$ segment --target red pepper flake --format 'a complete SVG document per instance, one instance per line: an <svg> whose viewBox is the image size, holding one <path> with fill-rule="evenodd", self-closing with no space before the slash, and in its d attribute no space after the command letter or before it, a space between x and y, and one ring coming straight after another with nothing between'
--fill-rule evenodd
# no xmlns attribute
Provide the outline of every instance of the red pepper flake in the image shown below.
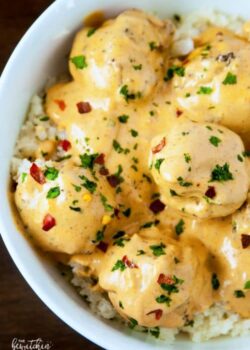
<svg viewBox="0 0 250 350"><path fill-rule="evenodd" d="M182 111L178 109L176 111L176 116L179 117L183 114L183 111Z"/></svg>
<svg viewBox="0 0 250 350"><path fill-rule="evenodd" d="M103 167L101 167L99 171L100 175L106 176L109 175L109 170L107 168Z"/></svg>
<svg viewBox="0 0 250 350"><path fill-rule="evenodd" d="M161 273L158 278L157 283L160 284L164 284L173 285L175 282L171 276L170 275L166 275Z"/></svg>
<svg viewBox="0 0 250 350"><path fill-rule="evenodd" d="M249 247L250 245L250 235L246 234L242 234L241 237L242 248L244 249Z"/></svg>
<svg viewBox="0 0 250 350"><path fill-rule="evenodd" d="M34 163L33 163L30 168L30 174L33 178L34 180L40 184L44 184L46 182L45 177L41 169Z"/></svg>
<svg viewBox="0 0 250 350"><path fill-rule="evenodd" d="M185 65L189 63L191 61L189 59L185 59L182 63L184 64L182 65Z"/></svg>
<svg viewBox="0 0 250 350"><path fill-rule="evenodd" d="M159 152L165 147L166 143L166 138L164 137L159 144L154 147L153 146L152 153L154 154Z"/></svg>
<svg viewBox="0 0 250 350"><path fill-rule="evenodd" d="M117 186L120 184L120 179L115 175L111 175L107 176L107 181L109 182L110 186L115 188Z"/></svg>
<svg viewBox="0 0 250 350"><path fill-rule="evenodd" d="M61 100L57 99L58 100L54 100L54 101L62 111L64 111L66 107L66 105L64 101L65 100Z"/></svg>
<svg viewBox="0 0 250 350"><path fill-rule="evenodd" d="M122 258L122 262L129 268L138 268L138 265L137 265L128 259L126 255Z"/></svg>
<svg viewBox="0 0 250 350"><path fill-rule="evenodd" d="M105 253L107 251L108 247L108 243L104 242L105 241L100 241L96 247L100 250Z"/></svg>
<svg viewBox="0 0 250 350"><path fill-rule="evenodd" d="M48 231L56 225L56 221L54 217L49 214L48 214L44 217L43 221L43 225L42 228L44 231Z"/></svg>
<svg viewBox="0 0 250 350"><path fill-rule="evenodd" d="M208 198L213 199L216 195L215 187L213 186L209 186L206 192L205 193L205 194Z"/></svg>
<svg viewBox="0 0 250 350"><path fill-rule="evenodd" d="M155 314L155 318L156 320L160 320L163 314L163 310L161 309L157 309L152 311L151 311L146 314L147 315Z"/></svg>
<svg viewBox="0 0 250 350"><path fill-rule="evenodd" d="M79 113L81 114L88 113L92 110L92 108L89 102L78 102L76 105Z"/></svg>
<svg viewBox="0 0 250 350"><path fill-rule="evenodd" d="M104 157L105 159L105 154L102 153L100 154L95 158L94 162L95 164L104 165L105 161Z"/></svg>
<svg viewBox="0 0 250 350"><path fill-rule="evenodd" d="M155 200L151 203L149 207L151 211L155 214L156 214L164 210L165 208L165 204L163 202L162 203L160 199L157 199Z"/></svg>
<svg viewBox="0 0 250 350"><path fill-rule="evenodd" d="M66 140L61 140L58 142L58 146L60 147L66 152L71 148L71 144L70 141L69 141L65 139Z"/></svg>

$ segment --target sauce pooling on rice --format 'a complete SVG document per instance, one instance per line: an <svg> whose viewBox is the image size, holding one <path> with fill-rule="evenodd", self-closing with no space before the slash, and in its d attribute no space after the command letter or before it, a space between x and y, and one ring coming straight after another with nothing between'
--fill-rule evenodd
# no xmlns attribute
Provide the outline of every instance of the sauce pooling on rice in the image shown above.
<svg viewBox="0 0 250 350"><path fill-rule="evenodd" d="M97 28L84 28L76 36L70 56L69 65L72 81L55 85L48 90L45 103L46 113L60 130L64 130L66 137L60 140L42 142L39 146L37 159L29 163L28 171L19 176L15 200L20 216L37 245L48 252L66 254L69 263L82 265L82 274L96 278L99 287L106 292L118 313L134 325L138 324L147 327L179 327L190 324L195 313L204 311L216 302L223 301L226 309L232 310L246 318L250 318L250 235L248 191L249 183L248 135L250 131L249 116L249 58L250 45L248 41L222 28L212 27L195 39L196 48L188 55L180 58L170 56L175 27L170 20L164 21L140 11L132 10L124 12L115 19L107 21Z"/></svg>

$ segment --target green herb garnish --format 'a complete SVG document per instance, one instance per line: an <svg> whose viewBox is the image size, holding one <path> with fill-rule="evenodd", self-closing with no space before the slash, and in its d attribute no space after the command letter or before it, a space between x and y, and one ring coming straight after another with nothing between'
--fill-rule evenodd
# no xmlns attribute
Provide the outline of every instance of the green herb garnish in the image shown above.
<svg viewBox="0 0 250 350"><path fill-rule="evenodd" d="M225 85L233 85L237 83L237 76L233 74L230 72L228 72L225 78L222 83Z"/></svg>
<svg viewBox="0 0 250 350"><path fill-rule="evenodd" d="M184 229L184 227L185 223L183 219L180 219L176 226L175 227L175 231L177 235L179 235L183 233Z"/></svg>
<svg viewBox="0 0 250 350"><path fill-rule="evenodd" d="M59 172L56 168L52 167L47 167L44 173L45 177L49 180L53 181L54 180L58 177Z"/></svg>
<svg viewBox="0 0 250 350"><path fill-rule="evenodd" d="M77 69L83 69L87 67L88 66L86 61L86 57L84 55L81 55L77 56L70 58L70 61L74 64Z"/></svg>
<svg viewBox="0 0 250 350"><path fill-rule="evenodd" d="M211 279L212 288L215 290L218 290L220 286L220 283L216 273L213 273Z"/></svg>
<svg viewBox="0 0 250 350"><path fill-rule="evenodd" d="M219 139L219 138L215 136L211 136L209 139L210 142L213 146L218 147L218 146L221 141L221 139Z"/></svg>
<svg viewBox="0 0 250 350"><path fill-rule="evenodd" d="M229 165L230 164L226 163L222 166L221 166L217 164L213 170L212 170L210 182L216 181L221 182L232 180L233 180L233 176L229 169Z"/></svg>
<svg viewBox="0 0 250 350"><path fill-rule="evenodd" d="M197 92L197 94L203 94L208 95L212 93L213 89L211 87L201 86Z"/></svg>
<svg viewBox="0 0 250 350"><path fill-rule="evenodd" d="M152 250L153 254L154 255L158 257L162 255L165 255L166 254L164 248L166 248L166 245L162 243L158 244L160 245L151 245L150 248Z"/></svg>
<svg viewBox="0 0 250 350"><path fill-rule="evenodd" d="M51 199L53 199L59 196L60 194L60 188L58 186L51 188L48 192L46 198Z"/></svg>

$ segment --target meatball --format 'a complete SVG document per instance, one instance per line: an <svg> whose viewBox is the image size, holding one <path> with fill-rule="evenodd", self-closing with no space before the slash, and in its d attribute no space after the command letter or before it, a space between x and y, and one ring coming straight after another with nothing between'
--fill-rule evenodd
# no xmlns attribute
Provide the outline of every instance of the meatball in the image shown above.
<svg viewBox="0 0 250 350"><path fill-rule="evenodd" d="M115 94L120 98L128 100L149 96L159 80L163 80L163 68L167 50L171 42L171 34L173 34L173 26L170 21L162 21L153 16L138 10L129 10L124 12L115 19L107 21L89 37L89 28L85 28L77 34L71 53L70 71L75 80L85 84L96 90L103 90L109 95ZM74 57L79 57L83 55L85 60L84 69L79 69L74 62Z"/></svg>
<svg viewBox="0 0 250 350"><path fill-rule="evenodd" d="M174 327L182 326L187 320L191 319L193 313L211 304L211 296L210 275L205 263L201 265L198 258L194 253L192 249L174 241L169 240L165 241L159 241L143 238L135 234L131 239L126 242L124 247L113 246L106 253L99 276L99 282L101 287L108 292L109 298L116 309L121 315L129 320L134 319L142 326L151 327L157 326ZM202 274L198 269L203 268Z"/></svg>
<svg viewBox="0 0 250 350"><path fill-rule="evenodd" d="M113 214L114 204L114 199L106 182L100 178L98 181L94 179L89 170L73 166L73 164L68 164L48 162L44 164L38 161L32 164L25 160L24 170L19 176L17 188L15 194L15 200L19 213L28 232L36 244L48 251L72 254L80 252L88 253L94 250L98 231L102 232L104 225Z"/></svg>
<svg viewBox="0 0 250 350"><path fill-rule="evenodd" d="M244 146L239 136L233 132L226 128L215 124L209 124L197 123L189 121L183 121L174 126L168 135L160 135L153 139L152 144L150 160L152 174L161 191L166 202L169 206L195 216L203 218L227 216L232 213L242 205L246 198L249 185L248 167L249 161L244 155Z"/></svg>
<svg viewBox="0 0 250 350"><path fill-rule="evenodd" d="M174 97L179 109L186 112L189 119L196 121L218 123L223 125L244 136L244 141L247 140L247 132L250 132L250 92L249 88L250 82L250 76L246 73L250 71L250 64L249 60L250 50L250 43L231 32L225 29L213 27L204 32L197 40L198 47L190 54L184 62L185 74L182 76L175 75L173 79L173 91Z"/></svg>

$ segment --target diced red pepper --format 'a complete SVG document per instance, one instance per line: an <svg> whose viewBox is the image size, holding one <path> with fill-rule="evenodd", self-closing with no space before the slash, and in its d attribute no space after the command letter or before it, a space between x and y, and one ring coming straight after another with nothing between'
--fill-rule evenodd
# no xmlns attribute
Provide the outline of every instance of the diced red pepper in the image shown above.
<svg viewBox="0 0 250 350"><path fill-rule="evenodd" d="M111 187L115 187L114 188L120 184L120 180L119 177L118 177L115 175L110 175L106 177L108 178L107 179Z"/></svg>
<svg viewBox="0 0 250 350"><path fill-rule="evenodd" d="M179 117L183 114L183 111L182 111L178 109L176 111L176 116Z"/></svg>
<svg viewBox="0 0 250 350"><path fill-rule="evenodd" d="M79 113L82 114L89 113L92 109L92 108L89 102L78 102L76 105Z"/></svg>
<svg viewBox="0 0 250 350"><path fill-rule="evenodd" d="M160 199L157 199L155 200L151 203L149 207L151 211L155 214L156 214L164 210L165 208L165 204L163 202L162 203Z"/></svg>
<svg viewBox="0 0 250 350"><path fill-rule="evenodd" d="M60 140L58 143L59 148L60 147L66 152L71 148L71 144L70 141L69 141L65 139L64 140Z"/></svg>
<svg viewBox="0 0 250 350"><path fill-rule="evenodd" d="M52 215L48 214L44 217L43 221L43 225L42 228L44 231L48 231L53 228L56 224L56 220L55 219Z"/></svg>
<svg viewBox="0 0 250 350"><path fill-rule="evenodd" d="M105 161L105 155L102 153L100 154L95 158L94 162L95 164L104 165Z"/></svg>
<svg viewBox="0 0 250 350"><path fill-rule="evenodd" d="M206 192L205 193L205 194L208 198L213 199L216 195L215 187L213 186L209 186Z"/></svg>
<svg viewBox="0 0 250 350"><path fill-rule="evenodd" d="M30 168L30 174L34 180L40 184L44 184L46 181L45 177L41 169L34 163L33 163Z"/></svg>
<svg viewBox="0 0 250 350"><path fill-rule="evenodd" d="M241 237L242 248L244 249L249 247L250 245L250 235L246 234L242 234Z"/></svg>
<svg viewBox="0 0 250 350"><path fill-rule="evenodd" d="M61 100L58 99L54 100L54 101L63 112L66 108L66 102L65 104L64 100Z"/></svg>
<svg viewBox="0 0 250 350"><path fill-rule="evenodd" d="M100 250L105 253L107 251L108 247L108 243L104 242L105 241L100 241L96 247Z"/></svg>
<svg viewBox="0 0 250 350"><path fill-rule="evenodd" d="M159 144L154 147L153 146L152 153L155 154L159 152L165 147L166 143L166 138L164 137Z"/></svg>
<svg viewBox="0 0 250 350"><path fill-rule="evenodd" d="M126 255L122 258L122 262L129 268L138 268L138 265L137 265L128 259L128 258Z"/></svg>
<svg viewBox="0 0 250 350"><path fill-rule="evenodd" d="M158 278L157 282L160 284L164 284L173 285L175 282L171 276L170 275L166 275L161 273Z"/></svg>
<svg viewBox="0 0 250 350"><path fill-rule="evenodd" d="M148 315L155 314L155 318L156 320L160 320L163 314L163 310L161 309L158 309L151 311L148 313L146 314Z"/></svg>
<svg viewBox="0 0 250 350"><path fill-rule="evenodd" d="M106 176L109 175L109 170L107 168L103 167L101 167L99 171L100 175Z"/></svg>

